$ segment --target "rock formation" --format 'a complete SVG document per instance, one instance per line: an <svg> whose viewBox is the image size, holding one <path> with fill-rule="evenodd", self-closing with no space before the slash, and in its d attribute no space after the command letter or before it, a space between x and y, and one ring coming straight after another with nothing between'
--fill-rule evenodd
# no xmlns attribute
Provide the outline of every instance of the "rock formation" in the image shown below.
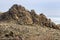
<svg viewBox="0 0 60 40"><path fill-rule="evenodd" d="M11 21L15 22L16 20L16 23L24 25L22 24L34 24L44 26L55 28L57 28L56 24L51 21L51 19L49 19L42 13L39 15L38 16L34 10L32 10L30 11L25 9L24 7L20 5L14 4L7 12L0 14L0 22L3 21L8 21L9 19L9 23Z"/></svg>
<svg viewBox="0 0 60 40"><path fill-rule="evenodd" d="M33 22L34 24L38 24L39 22L39 17L34 10L31 10L31 13L30 13L32 17Z"/></svg>
<svg viewBox="0 0 60 40"><path fill-rule="evenodd" d="M45 26L56 29L59 29L55 23L53 22L52 21L52 20L47 18L42 12L39 16L39 23L41 26Z"/></svg>

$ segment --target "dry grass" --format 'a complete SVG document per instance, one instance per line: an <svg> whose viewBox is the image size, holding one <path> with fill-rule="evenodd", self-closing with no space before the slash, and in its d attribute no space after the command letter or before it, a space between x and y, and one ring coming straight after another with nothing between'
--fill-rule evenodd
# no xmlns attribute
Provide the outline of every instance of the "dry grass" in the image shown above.
<svg viewBox="0 0 60 40"><path fill-rule="evenodd" d="M60 40L60 30L50 28L38 26L39 25L32 26L28 25L30 26L26 25L24 25L12 24L8 23L10 24L4 23L2 24L1 22L0 29L0 38L6 38L5 35L6 34L10 32L11 30L14 34L12 35L17 35L22 36L20 37L24 40Z"/></svg>

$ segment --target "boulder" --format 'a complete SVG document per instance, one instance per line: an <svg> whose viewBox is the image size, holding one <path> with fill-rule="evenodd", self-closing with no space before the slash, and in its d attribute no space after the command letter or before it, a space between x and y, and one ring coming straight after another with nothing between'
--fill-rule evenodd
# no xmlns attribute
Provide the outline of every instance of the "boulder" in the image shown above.
<svg viewBox="0 0 60 40"><path fill-rule="evenodd" d="M39 17L34 10L31 10L31 13L30 13L32 17L33 23L34 24L39 24Z"/></svg>
<svg viewBox="0 0 60 40"><path fill-rule="evenodd" d="M46 17L42 12L39 16L39 24L43 26L47 23L48 19Z"/></svg>

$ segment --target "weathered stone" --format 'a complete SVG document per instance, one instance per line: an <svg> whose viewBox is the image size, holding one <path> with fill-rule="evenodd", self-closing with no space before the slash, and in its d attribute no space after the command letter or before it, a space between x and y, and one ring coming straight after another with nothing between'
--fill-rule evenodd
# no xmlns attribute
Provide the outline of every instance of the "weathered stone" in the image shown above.
<svg viewBox="0 0 60 40"><path fill-rule="evenodd" d="M19 13L19 21L24 23L25 24L32 24L33 23L32 18L29 12L27 12L23 11L23 13L22 11L20 15Z"/></svg>
<svg viewBox="0 0 60 40"><path fill-rule="evenodd" d="M39 22L41 26L44 26L56 29L59 29L55 23L50 20L52 19L48 19L43 13L41 14L40 14L39 18Z"/></svg>
<svg viewBox="0 0 60 40"><path fill-rule="evenodd" d="M7 12L0 14L0 21L3 20L1 21L6 21L7 20L8 22L8 19L10 23L12 21L19 24L23 24L21 25L26 24L34 24L38 25L45 26L53 28L58 28L55 23L52 22L51 19L49 19L42 13L39 15L38 16L34 10L31 10L31 13L30 11L25 9L24 7L20 5L14 4Z"/></svg>
<svg viewBox="0 0 60 40"><path fill-rule="evenodd" d="M39 21L40 25L44 26L45 24L46 22L47 24L48 19L46 17L42 12L39 16Z"/></svg>
<svg viewBox="0 0 60 40"><path fill-rule="evenodd" d="M39 24L39 17L34 10L31 10L31 14L32 18L34 24Z"/></svg>
<svg viewBox="0 0 60 40"><path fill-rule="evenodd" d="M32 24L33 23L32 18L29 12L26 11L25 8L20 5L16 5L16 4L12 6L9 11L9 14L11 14L13 19L15 19L21 24Z"/></svg>

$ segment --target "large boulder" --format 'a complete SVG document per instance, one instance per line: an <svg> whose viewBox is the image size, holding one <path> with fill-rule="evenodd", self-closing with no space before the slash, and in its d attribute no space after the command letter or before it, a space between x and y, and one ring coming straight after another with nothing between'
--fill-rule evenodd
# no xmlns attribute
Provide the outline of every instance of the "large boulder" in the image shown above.
<svg viewBox="0 0 60 40"><path fill-rule="evenodd" d="M31 10L31 13L30 13L32 17L33 23L34 24L39 24L39 14L38 16L34 10Z"/></svg>
<svg viewBox="0 0 60 40"><path fill-rule="evenodd" d="M46 22L47 24L48 19L46 17L42 12L39 16L39 21L40 25L44 26L45 24Z"/></svg>
<svg viewBox="0 0 60 40"><path fill-rule="evenodd" d="M39 24L42 26L51 27L49 28L59 29L59 28L55 23L50 20L52 19L48 19L42 12L39 16Z"/></svg>

